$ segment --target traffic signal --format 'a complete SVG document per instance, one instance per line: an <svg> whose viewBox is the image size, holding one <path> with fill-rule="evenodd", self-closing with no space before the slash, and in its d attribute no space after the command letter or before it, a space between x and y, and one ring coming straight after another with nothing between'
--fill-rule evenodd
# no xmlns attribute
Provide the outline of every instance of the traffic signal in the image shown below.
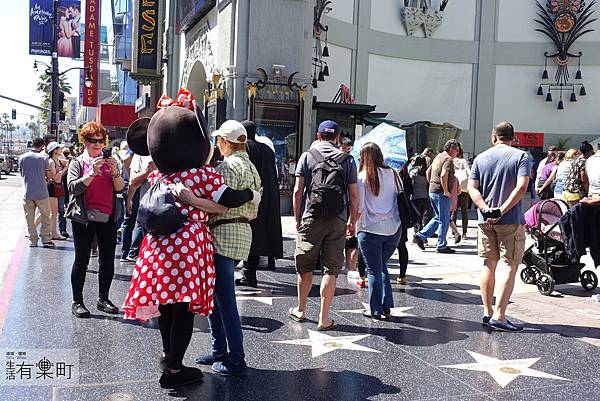
<svg viewBox="0 0 600 401"><path fill-rule="evenodd" d="M16 114L16 109L12 109L12 120L16 120L16 116L17 112Z"/></svg>
<svg viewBox="0 0 600 401"><path fill-rule="evenodd" d="M64 92L60 91L59 92L59 97L58 104L59 108L58 108L61 113L64 109L64 105L65 97Z"/></svg>

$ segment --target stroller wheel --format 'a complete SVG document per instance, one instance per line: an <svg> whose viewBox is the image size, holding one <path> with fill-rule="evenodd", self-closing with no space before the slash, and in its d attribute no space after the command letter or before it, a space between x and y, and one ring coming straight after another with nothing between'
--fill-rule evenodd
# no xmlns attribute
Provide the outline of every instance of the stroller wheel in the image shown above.
<svg viewBox="0 0 600 401"><path fill-rule="evenodd" d="M546 274L542 274L539 278L536 284L539 292L542 294L547 296L552 294L552 293L554 289L554 281L552 277L550 275Z"/></svg>
<svg viewBox="0 0 600 401"><path fill-rule="evenodd" d="M585 271L580 274L580 282L583 288L588 291L594 290L598 285L598 279L597 275L593 272L588 270L589 271Z"/></svg>
<svg viewBox="0 0 600 401"><path fill-rule="evenodd" d="M523 269L520 274L521 280L526 284L532 284L536 282L538 274L537 274L536 270L531 267L528 266Z"/></svg>

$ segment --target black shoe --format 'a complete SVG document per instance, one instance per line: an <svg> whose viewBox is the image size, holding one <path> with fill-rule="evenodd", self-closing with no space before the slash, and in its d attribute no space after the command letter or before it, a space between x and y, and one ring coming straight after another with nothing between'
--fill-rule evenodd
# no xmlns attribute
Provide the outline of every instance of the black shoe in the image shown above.
<svg viewBox="0 0 600 401"><path fill-rule="evenodd" d="M212 354L208 354L206 355L200 355L195 358L195 362L198 364L202 365L211 366L215 363L218 362L223 362L226 358L227 355L221 355L215 356Z"/></svg>
<svg viewBox="0 0 600 401"><path fill-rule="evenodd" d="M98 254L98 250L92 250L90 255L92 258L97 257L98 257L99 253Z"/></svg>
<svg viewBox="0 0 600 401"><path fill-rule="evenodd" d="M437 250L438 253L447 254L454 254L455 252L455 250L449 247L447 247L438 249Z"/></svg>
<svg viewBox="0 0 600 401"><path fill-rule="evenodd" d="M67 231L61 231L60 233L63 237L68 238L70 237Z"/></svg>
<svg viewBox="0 0 600 401"><path fill-rule="evenodd" d="M252 279L251 279L247 277L243 276L239 279L236 279L235 282L236 285L245 286L250 287L257 288L257 282L256 278Z"/></svg>
<svg viewBox="0 0 600 401"><path fill-rule="evenodd" d="M425 250L425 245L423 240L419 235L415 235L413 241L414 239L414 243L422 250Z"/></svg>
<svg viewBox="0 0 600 401"><path fill-rule="evenodd" d="M164 371L159 380L159 383L162 388L173 389L184 386L189 385L195 384L202 381L203 374L199 369L183 366L179 372L175 373L171 373L167 370Z"/></svg>
<svg viewBox="0 0 600 401"><path fill-rule="evenodd" d="M79 318L89 318L90 314L89 310L85 307L83 303L73 303L72 306L72 314Z"/></svg>
<svg viewBox="0 0 600 401"><path fill-rule="evenodd" d="M119 311L118 307L115 306L111 301L107 299L108 300L98 300L97 303L97 310L105 312L111 314L117 314Z"/></svg>
<svg viewBox="0 0 600 401"><path fill-rule="evenodd" d="M434 238L438 238L438 234L436 233L433 234L429 237Z"/></svg>

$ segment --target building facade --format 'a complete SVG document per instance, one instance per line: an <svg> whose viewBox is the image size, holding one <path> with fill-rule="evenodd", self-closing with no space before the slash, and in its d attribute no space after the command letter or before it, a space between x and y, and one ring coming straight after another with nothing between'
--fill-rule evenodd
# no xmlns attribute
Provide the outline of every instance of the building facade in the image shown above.
<svg viewBox="0 0 600 401"><path fill-rule="evenodd" d="M426 120L438 123L448 122L462 129L461 140L469 153L477 153L489 146L491 128L499 121L506 120L513 123L517 131L538 134L543 133L543 143L546 147L562 140L569 146L579 146L581 141L597 138L600 133L594 111L597 97L600 93L600 52L594 51L600 47L600 22L594 22L588 28L596 29L578 39L571 48L570 53L583 53L581 60L582 81L588 95L580 96L580 87L576 87L576 103L570 102L571 91L564 91L564 110L556 110L560 93L553 93L553 102L545 102L546 89L543 96L536 95L544 68L544 52L555 53L555 47L548 37L537 31L538 8L535 0L450 0L445 7L441 24L428 38L423 29L417 29L409 36L402 12L405 1L394 0L333 0L331 12L323 18L329 27L329 64L331 75L316 91L317 98L332 100L341 83L349 86L357 102L377 105L377 111L387 112L389 118L403 124ZM555 59L548 59L549 82L553 80L556 69ZM578 63L573 58L569 64L571 80L575 79ZM429 3L433 9L438 9L441 0L415 1L407 3ZM544 7L547 0L538 0Z"/></svg>

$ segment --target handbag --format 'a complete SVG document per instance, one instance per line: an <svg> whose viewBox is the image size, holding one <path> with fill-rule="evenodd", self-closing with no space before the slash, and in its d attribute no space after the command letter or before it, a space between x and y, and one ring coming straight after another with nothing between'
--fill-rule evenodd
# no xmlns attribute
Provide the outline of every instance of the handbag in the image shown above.
<svg viewBox="0 0 600 401"><path fill-rule="evenodd" d="M61 181L61 183L54 182L56 181L51 181L50 185L53 185L54 197L58 198L66 196L65 195L65 190L63 185Z"/></svg>
<svg viewBox="0 0 600 401"><path fill-rule="evenodd" d="M96 222L101 223L106 223L110 220L110 215L104 213L97 209L90 209L86 211L88 221Z"/></svg>
<svg viewBox="0 0 600 401"><path fill-rule="evenodd" d="M137 222L146 230L151 234L160 235L165 235L173 233L182 227L184 223L188 220L186 216L182 215L175 203L175 199L168 187L159 177L141 199L138 207Z"/></svg>
<svg viewBox="0 0 600 401"><path fill-rule="evenodd" d="M394 170L394 173L397 191L397 204L398 210L400 217L402 226L406 228L414 227L421 219L421 215L416 207L406 194L403 188L398 174Z"/></svg>

